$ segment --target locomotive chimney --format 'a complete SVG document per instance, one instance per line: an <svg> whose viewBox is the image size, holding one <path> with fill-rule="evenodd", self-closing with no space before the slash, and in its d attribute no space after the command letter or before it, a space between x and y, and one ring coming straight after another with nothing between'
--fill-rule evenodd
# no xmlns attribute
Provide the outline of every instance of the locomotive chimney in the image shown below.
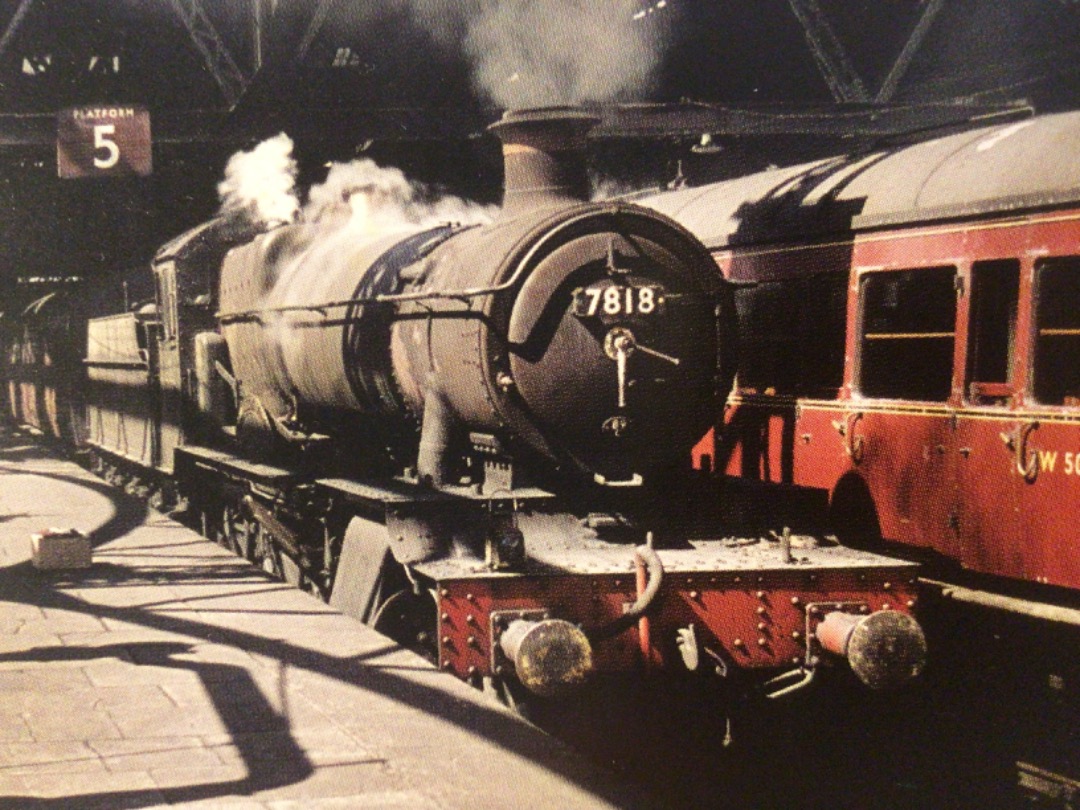
<svg viewBox="0 0 1080 810"><path fill-rule="evenodd" d="M505 184L503 214L511 215L527 208L570 204L588 200L588 182L585 150L587 132L599 122L598 118L576 107L552 107L539 109L507 111L499 121L489 127L503 142Z"/></svg>

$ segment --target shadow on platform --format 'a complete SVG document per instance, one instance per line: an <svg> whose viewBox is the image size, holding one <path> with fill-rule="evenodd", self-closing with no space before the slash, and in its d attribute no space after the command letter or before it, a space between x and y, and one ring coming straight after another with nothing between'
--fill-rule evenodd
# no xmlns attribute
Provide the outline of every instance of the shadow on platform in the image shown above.
<svg viewBox="0 0 1080 810"><path fill-rule="evenodd" d="M398 649L395 645L353 656L338 657L286 640L265 637L254 632L204 623L171 610L168 614L152 612L159 602L122 607L94 604L61 588L89 589L133 585L191 585L198 580L267 583L265 575L238 558L235 566L229 563L209 571L203 566L168 565L141 569L103 561L84 572L65 572L61 584L26 561L0 569L0 592L6 601L60 611L68 611L225 645L279 662L280 667L309 671L385 697L405 707L421 707L428 716L458 727L548 771L553 776L617 807L649 807L641 795L553 744L549 749L538 741L539 733L497 706L462 699L452 693L405 676L422 668L373 663L368 660ZM190 648L185 643L143 642L101 647L49 646L0 655L0 661L87 661L119 652L160 666L194 671L204 685L220 719L233 738L248 775L234 781L152 789L96 793L55 799L0 796L0 808L62 807L143 807L167 802L212 800L216 797L248 795L304 781L314 772L312 763L291 734L288 714L275 712L245 668L226 664L188 662L176 657ZM0 464L0 474L38 475L66 484L87 488L110 500L114 513L91 533L93 545L99 547L143 525L152 514L142 502L104 483L55 472L41 472ZM279 750L285 752L288 764L260 758L241 732L250 729L253 722L279 734ZM276 611L263 610L269 628ZM196 601L198 596L164 602Z"/></svg>

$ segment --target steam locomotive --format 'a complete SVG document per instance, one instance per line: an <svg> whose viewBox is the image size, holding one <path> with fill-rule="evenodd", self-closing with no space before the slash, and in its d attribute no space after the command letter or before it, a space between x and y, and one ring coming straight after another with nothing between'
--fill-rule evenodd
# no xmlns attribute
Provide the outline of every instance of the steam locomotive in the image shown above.
<svg viewBox="0 0 1080 810"><path fill-rule="evenodd" d="M503 142L506 185L503 211L491 225L418 227L358 237L344 229L329 235L307 222L256 233L220 218L164 246L154 259L155 303L132 312L90 319L87 332L85 404L87 443L109 475L178 499L209 535L375 627L427 653L445 670L471 682L546 697L568 694L590 678L618 672L676 671L719 680L759 672L767 694L781 695L807 685L821 669L849 670L873 689L907 684L922 669L927 645L915 618L917 565L786 529L781 516L757 534L732 532L716 477L690 467L690 451L719 419L735 373L733 291L702 244L670 218L632 202L586 202L585 137L595 119L579 110L559 109L509 113L492 128Z"/></svg>

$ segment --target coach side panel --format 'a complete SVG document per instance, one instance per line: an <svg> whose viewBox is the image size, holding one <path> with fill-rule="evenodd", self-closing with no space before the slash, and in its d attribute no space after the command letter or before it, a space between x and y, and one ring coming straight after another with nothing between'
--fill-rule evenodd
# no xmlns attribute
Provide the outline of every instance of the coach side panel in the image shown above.
<svg viewBox="0 0 1080 810"><path fill-rule="evenodd" d="M714 450L718 468L742 480L829 491L829 525L843 540L855 543L887 539L926 549L981 572L1054 585L1080 587L1080 560L1075 541L1073 504L1080 502L1080 256L1080 213L1061 213L864 236L853 243L842 306L825 285L811 286L799 277L827 254L819 247L718 257L728 275L757 283L744 289L740 318L744 357L736 392L727 406L722 437ZM808 340L799 321L817 313L821 334L839 329L843 336L841 384L816 392L801 365L822 367L827 339Z"/></svg>

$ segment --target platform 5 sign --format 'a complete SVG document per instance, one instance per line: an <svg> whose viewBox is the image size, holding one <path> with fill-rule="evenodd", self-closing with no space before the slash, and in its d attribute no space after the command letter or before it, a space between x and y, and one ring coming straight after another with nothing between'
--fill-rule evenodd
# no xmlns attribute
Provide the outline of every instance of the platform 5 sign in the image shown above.
<svg viewBox="0 0 1080 810"><path fill-rule="evenodd" d="M150 116L146 108L136 105L107 106L71 108L58 112L58 175L64 179L104 176L131 175L148 176L152 170Z"/></svg>

